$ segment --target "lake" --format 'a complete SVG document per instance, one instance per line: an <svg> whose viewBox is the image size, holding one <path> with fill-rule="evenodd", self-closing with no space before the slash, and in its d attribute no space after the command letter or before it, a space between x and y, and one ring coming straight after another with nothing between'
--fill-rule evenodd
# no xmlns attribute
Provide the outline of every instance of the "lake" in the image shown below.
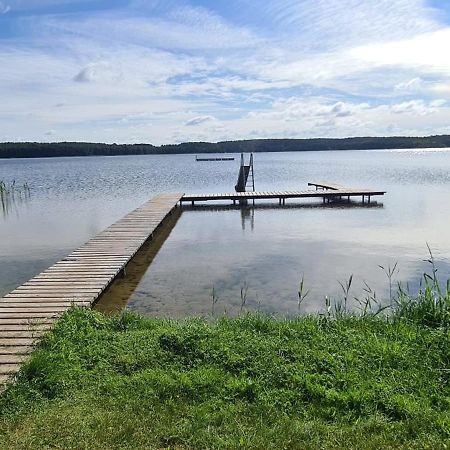
<svg viewBox="0 0 450 450"><path fill-rule="evenodd" d="M289 200L284 208L275 201L262 202L242 208L229 205L185 208L171 219L157 240L142 251L131 266L127 278L118 282L101 301L99 307L107 311L125 307L148 315L178 317L207 314L212 310L213 288L216 313L235 313L241 309L242 297L245 297L245 309L283 315L298 313L298 285L303 276L305 287L310 291L300 308L303 313L323 311L326 296L332 299L342 299L341 285L353 274L350 297L365 298L369 286L381 302L389 297L389 282L380 265L386 268L399 264L392 281L401 281L413 291L418 290L422 272L429 270L427 242L433 252L441 281L450 278L450 234L448 226L450 218L450 149L422 150L339 151L319 152L259 153L255 155L255 190L269 191L306 189L308 182L328 181L352 187L364 187L386 190L387 194L368 206L340 204L323 205L315 201ZM15 202L5 211L0 210L0 295L5 294L66 255L125 214L157 194L165 192L230 192L235 186L240 160L219 162L195 162L195 155L143 156L0 160L0 180L30 185L30 198Z"/></svg>

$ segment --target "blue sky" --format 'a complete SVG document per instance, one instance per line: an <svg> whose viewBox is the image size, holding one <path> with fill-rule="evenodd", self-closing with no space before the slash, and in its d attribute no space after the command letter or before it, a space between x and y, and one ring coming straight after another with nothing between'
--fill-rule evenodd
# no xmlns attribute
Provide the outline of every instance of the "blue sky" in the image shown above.
<svg viewBox="0 0 450 450"><path fill-rule="evenodd" d="M0 0L0 141L56 141L147 142L158 144L198 140L211 141L254 138L363 136L368 135L424 135L450 133L450 2L445 0L219 0Z"/></svg>

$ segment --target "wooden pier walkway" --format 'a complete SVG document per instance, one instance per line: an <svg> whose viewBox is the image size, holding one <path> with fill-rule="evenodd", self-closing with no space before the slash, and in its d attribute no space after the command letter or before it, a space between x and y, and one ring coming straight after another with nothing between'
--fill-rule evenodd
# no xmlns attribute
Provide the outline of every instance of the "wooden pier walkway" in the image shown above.
<svg viewBox="0 0 450 450"><path fill-rule="evenodd" d="M218 201L224 200L231 201L235 204L237 201L248 200L257 200L278 199L279 204L285 204L286 199L313 198L322 199L324 203L328 201L345 199L349 202L352 197L361 197L363 202L370 203L371 197L385 195L385 191L369 189L360 189L350 188L331 183L308 183L309 186L315 186L316 190L292 191L273 191L255 192L251 191L245 192L220 193L210 194L184 194L180 200L181 204L188 202L193 205L197 202Z"/></svg>
<svg viewBox="0 0 450 450"><path fill-rule="evenodd" d="M177 205L183 194L165 194L154 198L109 227L66 257L13 291L0 300L0 384L5 383L10 376L18 372L20 365L33 350L33 346L45 331L49 329L55 320L72 305L92 306L115 278L124 271L127 264L141 247L153 234Z"/></svg>

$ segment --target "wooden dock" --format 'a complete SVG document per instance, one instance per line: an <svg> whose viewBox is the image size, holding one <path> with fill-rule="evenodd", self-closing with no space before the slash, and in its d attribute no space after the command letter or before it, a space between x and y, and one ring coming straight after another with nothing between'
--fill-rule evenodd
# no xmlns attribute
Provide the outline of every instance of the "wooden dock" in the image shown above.
<svg viewBox="0 0 450 450"><path fill-rule="evenodd" d="M74 304L89 307L93 305L118 275L125 273L126 266L145 242L152 238L154 233L178 204L226 200L235 203L244 200L257 200L278 199L279 204L285 204L286 199L312 198L322 199L323 202L361 197L369 203L372 196L385 195L384 191L348 188L331 183L309 183L316 190L271 192L240 192L217 194L163 194L151 200L110 226L66 257L8 294L0 300L0 386L19 370L22 362L28 357L39 338L49 329L58 317Z"/></svg>
<svg viewBox="0 0 450 450"><path fill-rule="evenodd" d="M35 344L45 331L51 328L53 322L72 305L92 306L117 276L124 273L127 264L146 241L152 238L153 234L177 205L183 194L165 194L154 198L109 227L66 257L13 291L0 300L0 385L6 382L8 378L18 372L21 364L32 351Z"/></svg>
<svg viewBox="0 0 450 450"><path fill-rule="evenodd" d="M220 193L210 194L184 194L180 200L181 204L188 202L193 205L197 202L220 201L231 201L235 204L240 201L247 200L264 200L277 199L280 205L285 203L287 199L291 199L312 198L321 199L323 203L335 200L346 200L350 202L351 198L357 197L361 197L363 203L370 203L373 196L381 196L385 194L385 191L369 189L360 189L350 188L331 183L308 183L309 186L315 186L316 190L292 191L273 191L255 192L251 191L245 192Z"/></svg>

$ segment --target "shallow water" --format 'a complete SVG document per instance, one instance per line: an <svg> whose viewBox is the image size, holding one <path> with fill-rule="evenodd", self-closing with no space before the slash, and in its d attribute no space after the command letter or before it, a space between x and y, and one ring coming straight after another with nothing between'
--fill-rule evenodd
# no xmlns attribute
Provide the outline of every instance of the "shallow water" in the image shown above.
<svg viewBox="0 0 450 450"><path fill-rule="evenodd" d="M285 190L304 189L309 181L330 181L353 187L371 187L389 192L369 207L357 205L323 205L308 201L290 201L282 208L275 202L257 203L255 208L212 207L186 208L174 223L169 224L158 245L151 245L142 253L126 279L114 286L114 293L102 301L105 310L127 303L129 308L146 314L178 316L209 313L212 308L212 287L218 299L215 312L235 312L241 308L241 290L247 286L246 308L281 314L295 313L297 309L297 288L302 275L310 292L300 309L306 313L324 309L324 296L342 298L339 281L343 282L353 273L353 281L350 296L364 297L365 280L381 299L388 297L388 281L379 265L392 266L398 261L399 272L393 278L409 284L412 290L417 289L422 272L427 269L427 242L432 248L442 280L450 276L450 234L447 229L450 216L450 150L402 151L359 151L255 154L256 190ZM232 191L240 162L195 162L195 155L158 156L69 158L26 160L0 160L0 180L27 182L31 189L31 197L0 214L0 294L4 294L56 261L134 208L160 192L211 192Z"/></svg>

